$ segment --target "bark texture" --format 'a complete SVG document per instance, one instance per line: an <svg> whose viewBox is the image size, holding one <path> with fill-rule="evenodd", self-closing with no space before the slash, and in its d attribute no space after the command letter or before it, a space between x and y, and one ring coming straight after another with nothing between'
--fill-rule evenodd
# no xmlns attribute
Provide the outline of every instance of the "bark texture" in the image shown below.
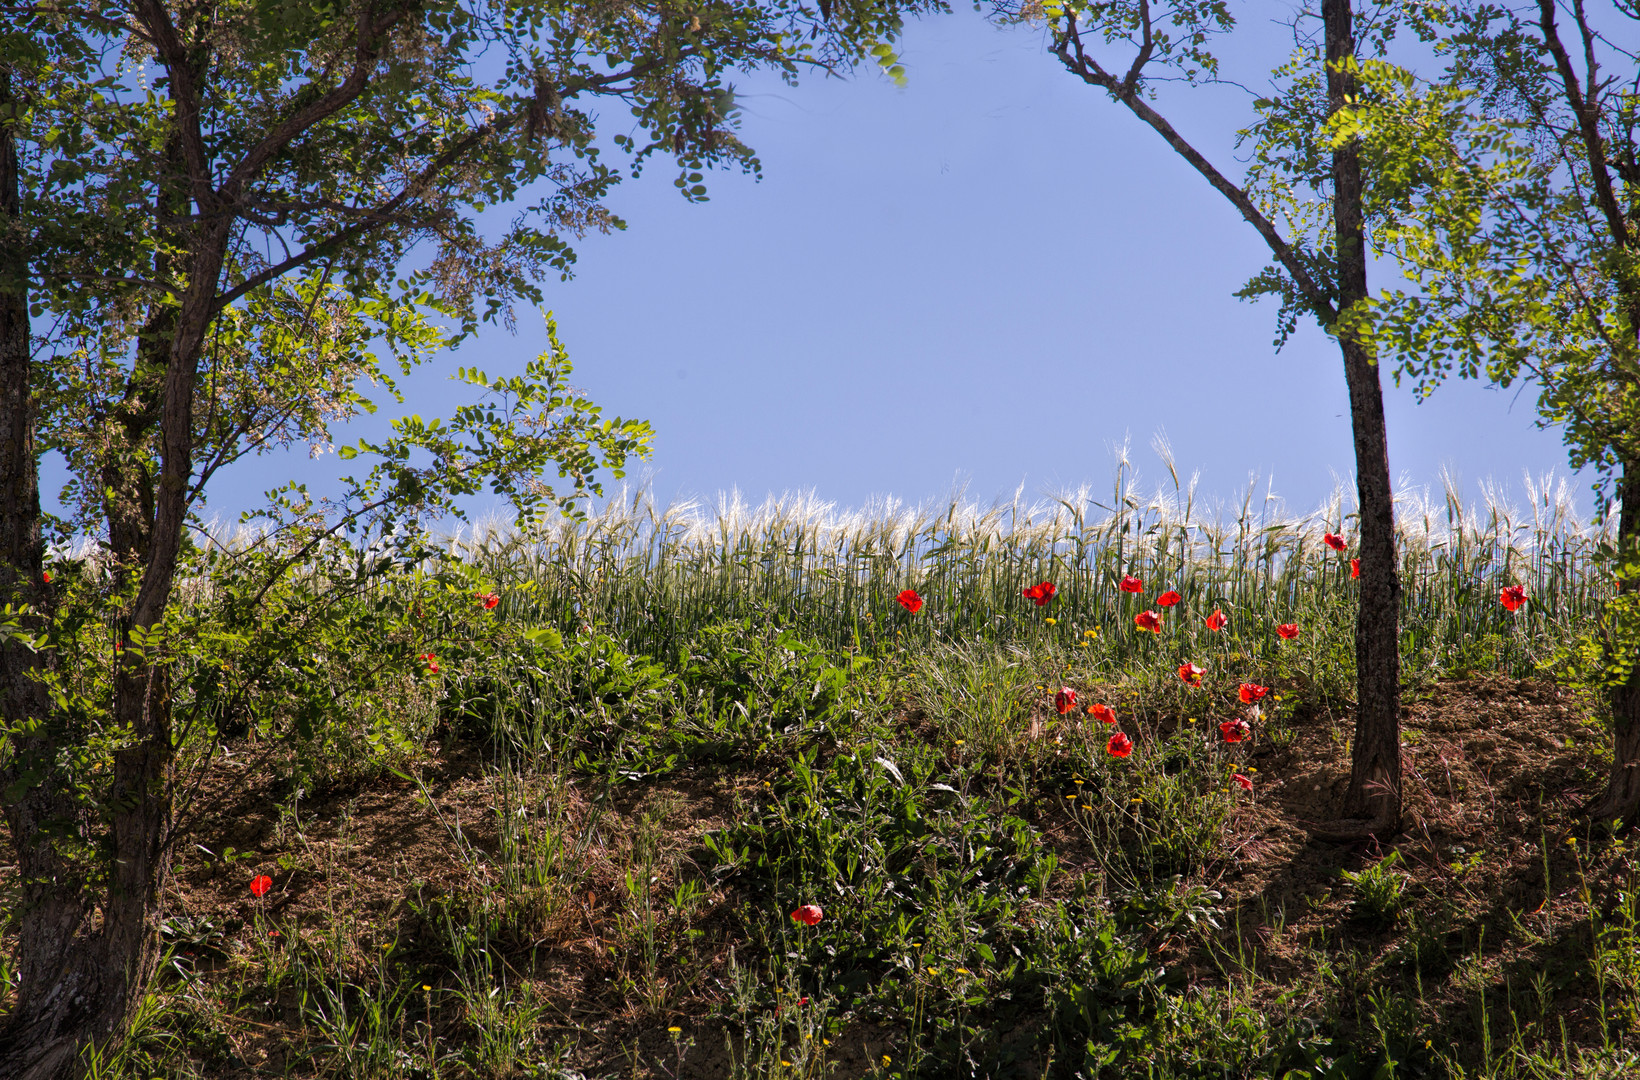
<svg viewBox="0 0 1640 1080"><path fill-rule="evenodd" d="M1610 691L1608 702L1614 727L1614 759L1606 791L1584 809L1596 821L1621 821L1626 828L1640 823L1640 663L1624 682ZM1620 489L1619 544L1622 551L1640 550L1640 462L1626 462ZM1640 579L1626 578L1619 581L1619 593L1630 594L1640 590Z"/></svg>
<svg viewBox="0 0 1640 1080"><path fill-rule="evenodd" d="M33 720L31 733L12 737L13 756L0 774L19 879L17 1004L0 1027L0 1077L53 1080L75 1074L84 1048L122 1037L158 962L160 900L169 881L173 758L169 690L163 673L127 650L115 675L112 721L130 737L113 758L109 787L101 794L106 836L96 831L91 811L57 763L59 749L84 740L73 719L54 712L38 676L50 657L9 641L0 645L0 675L7 721ZM116 422L123 436L103 473L113 494L106 508L117 568L140 582L136 603L118 620L121 635L155 626L164 615L182 539L192 440L192 394L210 306L227 240L220 225L187 267L201 272L176 318L157 316L139 347L139 362ZM19 220L21 178L12 129L0 127L0 333L0 587L7 598L48 612L52 588L44 582L27 305L28 254ZM87 842L106 843L109 857L97 874L85 856L64 853ZM162 426L159 484L145 463L154 425ZM0 115L6 115L14 86L0 68ZM176 333L182 318L192 319L193 334Z"/></svg>
<svg viewBox="0 0 1640 1080"><path fill-rule="evenodd" d="M1360 587L1356 629L1357 699L1351 778L1343 806L1344 820L1327 824L1316 833L1341 839L1372 835L1382 837L1399 830L1401 816L1398 623L1401 595L1395 548L1394 513L1381 386L1377 364L1349 328L1349 309L1368 296L1362 170L1358 143L1352 140L1335 149L1332 156L1333 200L1340 321L1337 325L1350 401L1360 516ZM1354 74L1344 66L1355 57L1351 0L1323 0L1329 112L1337 112L1353 100L1357 92Z"/></svg>
<svg viewBox="0 0 1640 1080"><path fill-rule="evenodd" d="M4 804L17 862L17 1003L0 1032L0 1077L58 1076L73 1064L77 1033L84 1025L83 1003L96 997L90 979L96 966L77 934L87 913L82 882L74 863L62 857L52 833L77 834L83 822L57 771L54 749L63 732L52 730L48 698L41 680L48 657L14 640L0 641L0 698L8 728L31 724L33 733L11 736L12 757L0 771L0 787L21 789L20 796ZM35 445L28 296L28 253L20 219L21 179L13 122L19 106L12 70L0 65L0 598L39 611L49 609L51 589L43 580L44 559ZM24 630L38 630L39 618L24 619Z"/></svg>

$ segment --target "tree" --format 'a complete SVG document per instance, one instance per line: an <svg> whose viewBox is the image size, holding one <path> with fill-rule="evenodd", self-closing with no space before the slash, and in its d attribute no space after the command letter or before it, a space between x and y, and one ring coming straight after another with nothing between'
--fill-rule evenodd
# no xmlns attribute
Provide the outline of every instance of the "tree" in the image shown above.
<svg viewBox="0 0 1640 1080"><path fill-rule="evenodd" d="M889 48L905 12L940 6L936 0L849 0L819 17L799 0L658 0L581 6L554 0L135 0L7 8L0 27L0 487L0 583L6 590L0 794L19 870L17 1003L0 1030L0 1076L64 1076L81 1050L119 1035L154 970L178 785L166 623L195 514L215 473L241 456L292 443L327 444L331 425L371 406L358 387L418 363L541 294L540 281L573 265L572 238L620 225L603 200L622 174L604 160L611 146L637 171L661 155L674 158L685 198L705 198L704 169L758 163L736 134L732 71L767 67L792 80L804 67L839 68L872 51L895 74ZM394 523L450 507L455 496L486 480L527 510L574 501L643 442L642 425L607 419L560 387L562 368L546 361L520 381L466 377L507 399L443 425L409 418L375 452L381 459L333 519L297 486L279 496L277 511L318 538L384 511ZM73 469L61 531L99 536L112 567L107 616L114 655L110 703L98 714L52 690L56 594L44 580L36 457L46 448L62 451ZM107 774L89 775L72 764L92 733L109 754ZM631 125L600 140L598 105L629 111ZM494 231L480 215L528 196L535 200ZM572 482L562 491L534 478L548 461Z"/></svg>
<svg viewBox="0 0 1640 1080"><path fill-rule="evenodd" d="M1317 828L1317 835L1342 839L1394 833L1401 821L1398 624L1401 590L1396 564L1392 492L1379 370L1353 316L1368 298L1367 179L1357 139L1331 139L1327 125L1357 94L1359 39L1350 0L1321 0L1321 41L1300 40L1302 59L1278 73L1293 82L1286 94L1259 101L1261 117L1252 130L1261 138L1252 184L1239 185L1226 176L1151 105L1152 83L1165 72L1192 85L1215 79L1219 63L1207 47L1213 36L1230 31L1234 21L1224 4L1206 0L1085 2L1073 0L1020 4L1006 0L997 7L1009 19L1045 17L1053 53L1070 73L1105 93L1149 126L1239 212L1268 245L1275 262L1243 290L1245 297L1271 293L1282 297L1282 340L1300 314L1313 318L1338 341L1349 392L1360 518L1360 588L1356 632L1357 694L1351 780L1344 799L1344 819ZM1123 69L1100 60L1092 51L1095 42L1109 47L1120 42L1133 50ZM1304 204L1293 183L1313 189L1321 204ZM1286 212L1287 231L1271 218Z"/></svg>
<svg viewBox="0 0 1640 1080"><path fill-rule="evenodd" d="M1562 426L1573 468L1594 468L1598 498L1618 504L1616 547L1609 552L1618 587L1598 627L1562 658L1561 673L1604 692L1614 731L1614 761L1606 790L1584 808L1599 821L1640 821L1640 340L1640 143L1636 134L1635 53L1616 44L1614 31L1640 19L1632 5L1612 4L1593 21L1581 0L1569 6L1542 0L1521 12L1488 4L1463 4L1446 15L1444 73L1431 84L1388 68L1367 73L1378 89L1351 117L1350 127L1406 180L1401 221L1388 243L1416 287L1386 291L1371 311L1373 340L1426 395L1451 373L1507 386L1519 380L1537 383L1541 423ZM1560 26L1569 17L1569 44Z"/></svg>

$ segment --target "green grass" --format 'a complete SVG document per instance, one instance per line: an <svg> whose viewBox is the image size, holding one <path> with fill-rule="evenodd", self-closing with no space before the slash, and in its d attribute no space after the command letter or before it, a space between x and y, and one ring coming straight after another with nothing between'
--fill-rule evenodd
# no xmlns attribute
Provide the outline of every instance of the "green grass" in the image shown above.
<svg viewBox="0 0 1640 1080"><path fill-rule="evenodd" d="M1307 1078L1633 1076L1640 1067L1640 883L1635 842L1605 837L1541 794L1598 776L1602 738L1583 700L1515 726L1439 709L1443 687L1492 687L1522 713L1556 648L1597 612L1608 587L1595 559L1601 531L1572 519L1564 490L1533 489L1527 511L1404 500L1400 515L1408 700L1435 702L1436 723L1408 723L1410 832L1386 852L1310 845L1276 793L1337 775L1353 688L1350 566L1319 535L1353 530L1339 500L1307 517L1255 496L1205 512L1188 484L1141 496L1123 468L1102 507L1086 492L1043 504L839 513L806 499L661 511L641 492L531 537L492 527L373 573L343 548L296 569L270 597L282 614L235 632L235 662L179 659L179 709L201 717L187 759L205 770L195 830L181 844L166 966L127 1042L86 1063L96 1077L1050 1077ZM231 546L189 583L190 619L212 626L246 572ZM1184 595L1160 636L1135 631L1132 616L1165 587ZM1125 760L1105 751L1110 730L1081 708L1108 703L1137 747ZM1484 763L1500 741L1536 770L1516 779ZM1216 725L1236 716L1253 720L1253 740L1229 745ZM1496 603L1501 586L1520 583L1531 601L1513 616ZM252 904L243 886L258 871L275 875L276 893ZM1236 699L1243 680L1274 688L1256 712ZM247 770L203 753L218 731ZM1045 608L1020 594L1041 579L1059 587ZM1184 659L1208 670L1198 689L1174 673ZM807 902L826 909L814 928L788 917ZM1060 685L1079 691L1076 712L1051 707ZM926 600L914 616L893 600L906 587ZM1140 598L1117 589L1126 574L1145 579ZM1231 620L1221 633L1201 623L1217 607Z"/></svg>
<svg viewBox="0 0 1640 1080"><path fill-rule="evenodd" d="M1282 656L1274 626L1297 621L1315 641L1307 651L1312 662L1351 647L1349 560L1320 543L1325 530L1354 535L1342 492L1314 514L1295 515L1251 485L1239 502L1205 509L1169 465L1173 483L1145 494L1122 466L1108 494L1082 489L1046 502L982 505L957 499L938 507L885 506L844 514L807 496L773 499L755 508L729 497L710 513L691 505L661 509L647 491L626 492L584 522L564 521L531 538L494 527L461 537L451 546L494 579L535 581L527 615L562 627L594 626L647 655L673 657L697 627L752 616L771 619L833 646L879 651L888 643L1070 647L1089 629L1101 630L1088 655L1103 664L1148 663L1159 645L1128 630L1142 598L1118 591L1125 574L1145 580L1145 602L1170 587L1185 599L1168 617L1160 650L1210 655L1242 652L1267 664ZM1593 617L1611 588L1592 568L1604 530L1576 521L1565 484L1530 486L1523 510L1490 493L1483 506L1466 508L1450 488L1438 501L1419 491L1402 497L1398 508L1403 602L1403 646L1409 665L1437 673L1482 669L1530 674L1565 626ZM1497 604L1498 591L1507 584L1525 584L1532 602L1512 616ZM1020 590L1047 579L1060 589L1050 609L1038 608ZM911 618L893 600L906 587L927 601L922 613ZM1200 621L1216 607L1230 615L1229 633L1212 634Z"/></svg>

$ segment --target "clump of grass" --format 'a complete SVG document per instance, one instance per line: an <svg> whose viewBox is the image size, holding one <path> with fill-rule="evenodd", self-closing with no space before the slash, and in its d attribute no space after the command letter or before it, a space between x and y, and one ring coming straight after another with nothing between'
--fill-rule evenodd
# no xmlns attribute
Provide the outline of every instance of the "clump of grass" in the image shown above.
<svg viewBox="0 0 1640 1080"><path fill-rule="evenodd" d="M1340 877L1350 885L1354 894L1351 909L1353 917L1360 921L1379 926L1388 926L1397 919L1405 905L1407 878L1397 867L1400 861L1400 852L1393 851L1369 863L1359 871L1340 870Z"/></svg>

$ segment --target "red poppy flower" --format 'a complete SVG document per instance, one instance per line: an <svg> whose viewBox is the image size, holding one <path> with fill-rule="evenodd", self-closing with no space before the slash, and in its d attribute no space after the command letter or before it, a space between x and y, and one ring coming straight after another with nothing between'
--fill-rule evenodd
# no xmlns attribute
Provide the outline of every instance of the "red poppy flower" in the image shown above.
<svg viewBox="0 0 1640 1080"><path fill-rule="evenodd" d="M487 610L493 610L499 603L499 596L492 592L485 594L475 594L477 599L483 606Z"/></svg>
<svg viewBox="0 0 1640 1080"><path fill-rule="evenodd" d="M1109 706L1101 703L1088 706L1087 713L1104 724L1113 725L1117 722L1116 714Z"/></svg>
<svg viewBox="0 0 1640 1080"><path fill-rule="evenodd" d="M1137 628L1143 630L1159 634L1162 627L1162 618L1161 613L1147 610L1136 614L1134 621Z"/></svg>
<svg viewBox="0 0 1640 1080"><path fill-rule="evenodd" d="M270 876L264 874L255 876L250 883L249 888L254 897L261 898L271 889L273 882Z"/></svg>
<svg viewBox="0 0 1640 1080"><path fill-rule="evenodd" d="M1527 599L1524 586L1515 585L1503 588L1499 595L1500 602L1509 612L1514 612L1524 605Z"/></svg>
<svg viewBox="0 0 1640 1080"><path fill-rule="evenodd" d="M789 914L791 918L812 927L818 924L823 919L823 909L817 904L806 904L799 907Z"/></svg>
<svg viewBox="0 0 1640 1080"><path fill-rule="evenodd" d="M1135 594L1143 592L1143 583L1142 579L1129 575L1123 577L1119 584L1119 589L1124 592Z"/></svg>
<svg viewBox="0 0 1640 1080"><path fill-rule="evenodd" d="M1108 739L1106 747L1107 753L1114 757L1125 758L1131 754L1134 745L1132 741L1125 733L1116 732Z"/></svg>
<svg viewBox="0 0 1640 1080"><path fill-rule="evenodd" d="M417 658L425 663L428 674L439 674L440 668L436 660L436 654L430 652L428 653L418 654Z"/></svg>
<svg viewBox="0 0 1640 1080"><path fill-rule="evenodd" d="M1077 698L1076 691L1069 687L1062 687L1055 695L1055 706L1058 714L1064 715L1070 712L1075 706Z"/></svg>
<svg viewBox="0 0 1640 1080"><path fill-rule="evenodd" d="M1230 779L1246 791L1251 791L1253 788L1253 781L1248 777L1239 773L1233 773Z"/></svg>
<svg viewBox="0 0 1640 1080"><path fill-rule="evenodd" d="M1056 586L1050 582L1044 581L1029 589L1023 590L1023 594L1034 601L1037 606L1044 606L1050 602L1056 594L1057 590Z"/></svg>
<svg viewBox="0 0 1640 1080"><path fill-rule="evenodd" d="M1251 704L1257 702L1269 693L1269 687L1248 683L1241 683L1239 689L1239 696L1242 703Z"/></svg>
<svg viewBox="0 0 1640 1080"><path fill-rule="evenodd" d="M1337 552L1343 552L1347 546L1345 539L1341 536L1328 532L1323 535L1323 540L1325 544Z"/></svg>
<svg viewBox="0 0 1640 1080"><path fill-rule="evenodd" d="M1360 558L1351 558L1351 574L1352 578L1359 578L1360 574Z"/></svg>
<svg viewBox="0 0 1640 1080"><path fill-rule="evenodd" d="M1280 624L1276 629L1278 636L1284 640L1290 640L1297 637L1299 632L1298 624L1294 623Z"/></svg>
<svg viewBox="0 0 1640 1080"><path fill-rule="evenodd" d="M914 614L920 611L924 604L923 599L913 590L907 589L899 593L895 600L909 613Z"/></svg>
<svg viewBox="0 0 1640 1080"><path fill-rule="evenodd" d="M1188 662L1180 665L1177 670L1180 679L1192 686L1199 685L1206 670Z"/></svg>
<svg viewBox="0 0 1640 1080"><path fill-rule="evenodd" d="M1222 630L1228 621L1227 617L1219 609L1215 609L1213 613L1204 620L1204 624L1208 629L1216 632Z"/></svg>
<svg viewBox="0 0 1640 1080"><path fill-rule="evenodd" d="M1155 603L1160 607L1164 608L1174 606L1181 602L1182 598L1178 592L1172 590L1168 590L1157 597Z"/></svg>
<svg viewBox="0 0 1640 1080"><path fill-rule="evenodd" d="M1246 721L1238 719L1221 723L1218 728L1227 743L1238 743L1250 738L1251 730Z"/></svg>

